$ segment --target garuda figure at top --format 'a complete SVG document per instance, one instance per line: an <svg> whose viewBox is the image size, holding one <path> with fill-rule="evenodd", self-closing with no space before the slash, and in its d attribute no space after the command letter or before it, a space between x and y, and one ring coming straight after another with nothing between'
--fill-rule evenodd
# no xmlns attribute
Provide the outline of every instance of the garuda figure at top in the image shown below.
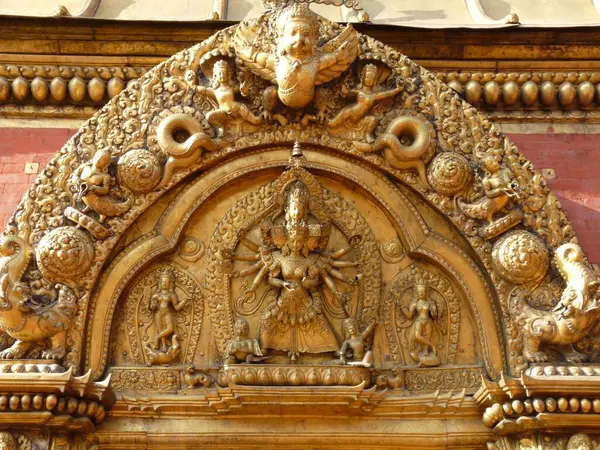
<svg viewBox="0 0 600 450"><path fill-rule="evenodd" d="M319 46L320 17L311 10L306 2L291 2L278 12L269 12L257 21L268 20L277 28L276 36L269 35L271 27L260 27L253 21L241 24L238 28L235 37L235 47L237 56L253 73L278 85L265 90L265 109L268 116L271 112L278 96L282 103L291 108L303 108L310 104L315 94L315 86L329 81L337 77L351 65L358 53L358 34L350 25L343 28L339 34Z"/></svg>

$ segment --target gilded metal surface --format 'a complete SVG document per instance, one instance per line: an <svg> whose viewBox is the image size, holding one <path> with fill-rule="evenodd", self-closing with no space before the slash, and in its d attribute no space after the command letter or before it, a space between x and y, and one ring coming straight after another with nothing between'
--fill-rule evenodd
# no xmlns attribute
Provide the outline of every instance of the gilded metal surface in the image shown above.
<svg viewBox="0 0 600 450"><path fill-rule="evenodd" d="M273 3L261 17L221 31L205 41L172 57L132 83L83 126L41 173L11 219L0 248L0 323L4 332L0 358L12 360L0 372L0 411L0 422L10 428L5 440L19 439L14 424L24 422L49 436L42 448L143 448L186 447L201 441L234 449L257 445L256 421L281 430L276 440L257 444L265 448L302 447L308 436L320 436L311 444L326 448L349 441L361 448L372 448L365 436L391 436L380 448L479 448L494 437L480 422L476 401L485 409L484 422L503 438L493 445L519 445L524 433L552 422L541 414L558 414L553 433L571 447L589 442L565 419L566 413L593 417L597 373L577 364L596 359L599 281L586 262L571 227L544 180L497 127L432 74L399 53L350 27L331 23L310 10L307 2ZM423 436L398 424L410 418L424 420ZM574 96L569 86L557 90L558 101L565 103ZM495 99L500 91L494 86L480 90L484 98ZM358 420L378 417L394 421L393 429L383 430L383 421ZM79 99L83 91L75 81L68 92ZM306 420L306 429L292 431L298 416ZM553 84L539 94L550 103ZM113 402L109 382L117 392L113 411L106 412ZM550 362L541 375L534 362ZM28 87L19 81L20 96Z"/></svg>

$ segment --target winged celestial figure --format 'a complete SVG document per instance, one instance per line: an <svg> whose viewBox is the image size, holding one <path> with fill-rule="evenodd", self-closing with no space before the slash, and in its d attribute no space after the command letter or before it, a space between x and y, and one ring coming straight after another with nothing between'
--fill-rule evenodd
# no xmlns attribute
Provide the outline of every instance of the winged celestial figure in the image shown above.
<svg viewBox="0 0 600 450"><path fill-rule="evenodd" d="M322 46L318 46L320 21L318 15L312 11L306 3L291 3L280 11L266 14L277 14L276 27L276 47L265 42L267 30L254 22L240 25L233 40L238 58L253 73L278 85L265 90L264 104L272 106L274 98L278 97L283 104L292 108L304 108L312 101L315 94L315 86L334 79L346 70L358 55L358 33L348 24L337 36L331 39ZM272 109L265 107L266 119L272 118Z"/></svg>

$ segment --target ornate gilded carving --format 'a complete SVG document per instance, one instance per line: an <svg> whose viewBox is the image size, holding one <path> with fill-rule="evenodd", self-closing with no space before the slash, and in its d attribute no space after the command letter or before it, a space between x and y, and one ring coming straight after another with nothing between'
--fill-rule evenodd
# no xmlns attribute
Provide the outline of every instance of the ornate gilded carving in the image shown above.
<svg viewBox="0 0 600 450"><path fill-rule="evenodd" d="M375 379L375 385L380 389L404 389L405 385L404 371L398 369L394 369L391 374L385 375L377 375Z"/></svg>
<svg viewBox="0 0 600 450"><path fill-rule="evenodd" d="M437 79L394 50L352 30L315 16L304 1L274 7L257 19L216 33L208 40L173 57L136 81L93 118L44 169L10 222L0 268L3 304L9 305L0 318L9 336L23 319L29 333L3 356L57 357L60 363L100 377L108 363L114 386L129 393L120 393L114 420L133 415L164 419L162 412L205 414L228 414L242 404L249 415L262 405L303 416L317 403L353 416L372 414L396 416L433 413L472 419L477 412L468 393L483 379L526 367L520 358L541 359L540 346L577 342L596 322L596 280L575 247L556 247L575 238L547 184L497 128ZM98 400L70 401L71 390L93 391L83 379L69 387L62 407L57 395L55 408L96 418ZM560 278L546 263L553 252L568 285L554 311L542 311ZM23 412L40 403L25 390L0 396L0 409L12 406ZM34 361L0 372L1 377L46 375ZM569 395L568 408L593 411L592 393ZM213 330L202 330L203 303L200 285L204 286ZM306 143L306 158L297 145L287 169L284 163L292 141ZM348 106L341 87L356 91L357 102ZM67 88L81 98L81 80L74 77ZM66 218L92 233L65 226ZM550 393L538 394L546 409ZM218 388L209 383L219 369ZM41 96L45 87L37 81L35 91ZM382 389L366 389L374 379ZM207 388L179 392L182 386ZM482 95L494 96L494 85ZM190 364L209 368L197 372ZM518 231L498 237L518 225Z"/></svg>
<svg viewBox="0 0 600 450"><path fill-rule="evenodd" d="M21 447L17 445L17 441L10 432L0 432L0 449L5 450L19 450Z"/></svg>
<svg viewBox="0 0 600 450"><path fill-rule="evenodd" d="M512 283L520 285L529 283L536 284L543 280L547 273L549 266L549 256L546 246L542 240L536 236L526 231L516 231L502 237L494 243L493 252L493 262L494 266L501 276Z"/></svg>
<svg viewBox="0 0 600 450"><path fill-rule="evenodd" d="M354 140L365 140L369 145L375 141L375 131L381 118L374 115L368 115L372 108L378 103L396 96L404 89L400 86L390 90L381 90L376 88L388 78L392 70L386 67L379 67L376 62L360 65L359 73L360 85L355 89L350 91L346 94L355 98L355 103L345 107L326 123L333 134L341 134L345 137Z"/></svg>
<svg viewBox="0 0 600 450"><path fill-rule="evenodd" d="M47 291L51 298L45 297L39 299L49 304L40 303L32 296L32 292L30 287L22 281L22 277L30 262L31 250L28 244L18 237L10 236L4 238L0 246L0 253L4 258L0 271L0 327L3 332L14 339L14 343L0 352L0 359L13 359L40 356L45 359L61 359L66 353L66 336L76 305L76 297L72 290L66 286L57 285L55 290ZM78 249L72 251L77 254Z"/></svg>
<svg viewBox="0 0 600 450"><path fill-rule="evenodd" d="M364 330L360 331L357 321L353 318L346 318L342 323L343 334L345 339L342 343L339 352L339 363L359 367L370 367L373 362L373 358L372 351L368 349L369 345L368 341L373 333L376 325L376 318Z"/></svg>
<svg viewBox="0 0 600 450"><path fill-rule="evenodd" d="M577 433L570 436L558 436L547 434L539 434L529 433L518 437L503 437L493 443L488 443L488 450L530 450L535 448L537 450L594 450L598 445L598 439L593 439L588 435L584 433Z"/></svg>
<svg viewBox="0 0 600 450"><path fill-rule="evenodd" d="M410 356L415 363L425 366L435 366L440 364L436 346L433 341L434 329L438 315L443 312L438 310L438 306L436 302L428 296L427 285L421 280L417 279L416 284L413 289L413 296L408 306L403 305L399 308L404 317L412 322L408 338L408 346Z"/></svg>
<svg viewBox="0 0 600 450"><path fill-rule="evenodd" d="M312 194L305 183L316 183L299 169L297 173L299 180L295 181L285 174L280 179L280 191L277 195L285 198L279 200L280 209L264 220L261 226L264 232L262 245L258 245L246 238L240 242L252 252L252 256L234 256L234 259L256 261L252 266L239 272L239 276L257 273L247 293L253 293L265 277L274 289L269 296L267 308L262 312L260 338L262 348L286 351L293 361L301 353L323 353L337 350L339 343L323 312L325 298L318 287L325 285L331 292L343 311L347 311L349 298L338 286L335 279L353 287L359 280L360 276L349 277L339 270L357 266L356 262L342 259L362 241L359 235L350 238L348 246L336 251L327 251L326 247L329 239L331 226L322 205L322 195L318 186L314 186ZM309 224L309 214L316 218L319 222ZM292 156L292 165L297 164L299 156ZM284 216L283 224L276 224L279 216Z"/></svg>
<svg viewBox="0 0 600 450"><path fill-rule="evenodd" d="M232 85L233 70L229 62L225 59L220 59L215 62L212 69L213 75L212 87L200 86L196 87L196 93L208 97L217 103L218 109L209 112L206 116L208 122L216 128L220 136L227 132L232 132L238 134L255 131L257 127L264 123L264 119L254 114L246 104L235 100L235 96L241 89ZM286 123L282 121L282 126Z"/></svg>
<svg viewBox="0 0 600 450"><path fill-rule="evenodd" d="M86 233L74 227L69 226L56 228L44 236L40 242L36 254L36 258L38 267L44 276L49 280L69 284L71 280L76 279L85 273L92 265L95 253L94 246Z"/></svg>
<svg viewBox="0 0 600 450"><path fill-rule="evenodd" d="M179 255L184 261L189 262L196 262L204 256L205 250L205 243L191 236L186 236L182 241L179 248Z"/></svg>
<svg viewBox="0 0 600 450"><path fill-rule="evenodd" d="M188 299L185 298L180 301L175 289L175 278L173 273L168 268L161 273L156 290L151 296L148 308L153 314L154 335L150 342L146 343L149 365L171 363L181 354L181 347L175 329L175 322L174 313L180 312L185 306Z"/></svg>
<svg viewBox="0 0 600 450"><path fill-rule="evenodd" d="M268 356L264 356L257 340L248 337L250 330L248 322L242 318L236 320L234 327L234 337L228 342L226 350L226 355L224 360L225 364L233 364L241 362L249 363L260 362L268 358Z"/></svg>
<svg viewBox="0 0 600 450"><path fill-rule="evenodd" d="M368 386L370 382L368 369L349 366L330 366L280 365L248 365L240 364L227 366L223 369L225 376L218 379L221 386L226 386L230 383L241 385L291 386L354 386L362 384Z"/></svg>
<svg viewBox="0 0 600 450"><path fill-rule="evenodd" d="M236 30L234 41L237 56L253 73L278 85L277 89L273 87L265 90L265 99L277 97L287 106L294 108L303 108L310 104L315 94L315 86L336 78L350 66L356 57L358 50L358 36L355 30L349 25L340 30L339 34L321 46L317 48L321 24L319 16L312 12L306 3L293 2L270 17L272 30L259 25L263 19L257 19L256 23L242 23ZM266 117L272 116L272 111L266 110ZM277 30L276 36L271 35L273 29Z"/></svg>
<svg viewBox="0 0 600 450"><path fill-rule="evenodd" d="M555 263L566 284L560 299L551 311L544 311L531 308L519 292L515 294L514 313L523 327L523 337L524 357L531 362L542 362L550 360L548 354L539 348L543 345L551 345L558 346L565 359L571 362L581 362L586 360L587 356L576 351L572 346L585 337L600 318L600 308L597 297L597 289L600 284L596 275L584 260L581 248L575 244L563 244L557 249L554 257Z"/></svg>
<svg viewBox="0 0 600 450"><path fill-rule="evenodd" d="M158 187L163 187L171 181L175 173L196 163L201 156L203 151L216 151L218 148L217 144L208 136L198 120L191 116L186 114L173 114L164 119L161 123L157 131L157 140L160 147L168 156L167 161L163 169L163 175Z"/></svg>
<svg viewBox="0 0 600 450"><path fill-rule="evenodd" d="M154 154L142 149L135 149L127 152L118 160L118 179L121 184L137 194L146 193L151 191L161 182L162 170L159 160Z"/></svg>
<svg viewBox="0 0 600 450"><path fill-rule="evenodd" d="M372 146L356 145L359 150L367 153L382 151L386 160L393 168L403 170L416 170L424 185L428 186L426 170L426 165L431 159L435 152L435 131L433 126L423 115L406 112L390 122L385 132L378 136Z"/></svg>
<svg viewBox="0 0 600 450"><path fill-rule="evenodd" d="M180 377L180 371L176 369L164 368L143 368L114 367L110 369L111 379L111 385L115 390L124 391L130 390L135 391L176 391L181 388Z"/></svg>
<svg viewBox="0 0 600 450"><path fill-rule="evenodd" d="M203 371L198 371L192 364L185 369L185 372L183 377L186 385L188 389L192 389L198 386L203 386L201 387L208 388L213 384L214 380L212 377Z"/></svg>
<svg viewBox="0 0 600 450"><path fill-rule="evenodd" d="M424 391L441 389L446 390L474 389L480 386L482 374L482 369L475 367L442 367L438 368L408 369L404 371L404 380L407 391Z"/></svg>
<svg viewBox="0 0 600 450"><path fill-rule="evenodd" d="M449 152L439 153L432 161L427 170L427 177L429 184L433 189L441 194L449 196L454 196L462 192L470 186L473 180L473 175L472 170L466 158L460 154Z"/></svg>
<svg viewBox="0 0 600 450"><path fill-rule="evenodd" d="M487 225L480 228L479 232L484 239L489 239L500 234L517 225L523 218L522 212L516 208L499 218L494 217L506 208L511 200L518 197L520 188L518 183L508 168L502 168L496 156L488 155L483 158L483 164L486 172L482 180L485 197L470 203L458 198L457 204L461 211L469 217L476 219L482 219L487 221Z"/></svg>
<svg viewBox="0 0 600 450"><path fill-rule="evenodd" d="M384 306L387 312L383 317L392 355L396 364L434 366L441 364L453 364L458 348L458 335L460 319L460 309L456 295L451 285L443 277L419 267L410 267L397 277L386 294Z"/></svg>
<svg viewBox="0 0 600 450"><path fill-rule="evenodd" d="M110 194L111 187L113 182L108 171L111 161L111 157L109 152L100 148L94 155L91 161L80 166L74 173L72 177L72 181L77 190L77 200L82 202L85 206L82 212L85 213L91 210L95 212L99 215L98 223L103 224L108 217L120 216L130 209L132 202L130 198L123 200L113 198Z"/></svg>
<svg viewBox="0 0 600 450"><path fill-rule="evenodd" d="M407 256L404 252L402 244L400 240L396 238L385 242L380 242L380 249L381 255L385 262L392 264L398 263Z"/></svg>
<svg viewBox="0 0 600 450"><path fill-rule="evenodd" d="M597 122L600 116L592 107L598 102L595 94L600 78L598 72L575 69L567 73L562 71L562 67L548 67L546 71L523 71L519 66L507 72L483 72L460 65L460 61L445 61L443 70L435 71L435 76L458 93L466 95L467 100L481 108L494 120L523 122L556 121L564 122L575 121ZM134 61L118 66L108 59L103 66L77 66L66 56L60 65L13 62L9 65L0 65L0 102L3 114L11 116L77 117L86 119L93 115L105 101L119 94L128 83L144 75L150 69L145 64L139 65ZM72 96L68 87L70 80L76 77L80 88L77 92L84 92L86 102L92 102L95 106L83 106ZM549 81L554 87L547 101L555 107L550 110L540 99L540 86ZM484 95L487 91L496 93L493 95ZM29 103L35 99L35 105Z"/></svg>
<svg viewBox="0 0 600 450"><path fill-rule="evenodd" d="M128 327L127 332L132 356L135 362L151 365L165 364L176 362L192 363L195 349L200 335L203 317L203 297L197 283L187 272L173 264L168 266L156 266L145 273L132 287L124 306Z"/></svg>

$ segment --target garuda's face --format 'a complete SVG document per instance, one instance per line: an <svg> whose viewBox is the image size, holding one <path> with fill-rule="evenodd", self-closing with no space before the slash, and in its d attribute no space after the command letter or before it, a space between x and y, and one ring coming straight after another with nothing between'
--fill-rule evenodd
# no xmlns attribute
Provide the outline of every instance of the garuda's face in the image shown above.
<svg viewBox="0 0 600 450"><path fill-rule="evenodd" d="M307 20L296 19L291 21L285 26L282 38L283 48L288 55L301 60L312 56L315 50L316 42L316 37L311 26L311 23Z"/></svg>

